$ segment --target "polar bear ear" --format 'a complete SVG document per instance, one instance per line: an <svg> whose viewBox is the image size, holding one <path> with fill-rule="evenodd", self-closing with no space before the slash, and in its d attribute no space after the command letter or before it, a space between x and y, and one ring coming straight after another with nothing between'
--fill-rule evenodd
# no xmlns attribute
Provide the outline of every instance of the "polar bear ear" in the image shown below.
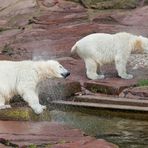
<svg viewBox="0 0 148 148"><path fill-rule="evenodd" d="M143 53L144 50L142 45L143 43L141 39L137 39L134 43L134 53Z"/></svg>

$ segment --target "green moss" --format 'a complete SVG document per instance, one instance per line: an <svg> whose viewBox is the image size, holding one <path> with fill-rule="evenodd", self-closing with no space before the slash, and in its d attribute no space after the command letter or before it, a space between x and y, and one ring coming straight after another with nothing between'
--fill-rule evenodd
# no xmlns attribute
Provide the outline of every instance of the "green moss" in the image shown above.
<svg viewBox="0 0 148 148"><path fill-rule="evenodd" d="M29 120L30 118L30 113L29 109L21 108L13 108L9 109L5 109L0 111L0 119L13 120Z"/></svg>
<svg viewBox="0 0 148 148"><path fill-rule="evenodd" d="M52 144L48 144L44 147L46 148L50 148L54 145Z"/></svg>
<svg viewBox="0 0 148 148"><path fill-rule="evenodd" d="M37 148L37 146L33 144L34 145L30 145L29 148Z"/></svg>
<svg viewBox="0 0 148 148"><path fill-rule="evenodd" d="M148 79L143 79L141 80L138 81L138 86L148 86Z"/></svg>
<svg viewBox="0 0 148 148"><path fill-rule="evenodd" d="M9 113L10 116L14 118L19 118L28 119L29 117L29 115L26 111L22 110L16 110L14 111Z"/></svg>
<svg viewBox="0 0 148 148"><path fill-rule="evenodd" d="M37 115L35 114L30 107L13 107L9 109L0 110L0 120L11 120L26 121L50 121L51 119L50 115L50 111L47 110L42 113L43 114Z"/></svg>
<svg viewBox="0 0 148 148"><path fill-rule="evenodd" d="M95 86L93 86L90 88L90 92L91 91L94 93L101 93L108 94L112 94L116 91L115 90L108 88L103 87L99 86L101 87L97 86L99 87Z"/></svg>
<svg viewBox="0 0 148 148"><path fill-rule="evenodd" d="M99 90L95 87L92 87L91 90L92 92L97 93L98 91Z"/></svg>
<svg viewBox="0 0 148 148"><path fill-rule="evenodd" d="M67 142L65 140L61 140L60 142L59 140L59 144L65 144Z"/></svg>

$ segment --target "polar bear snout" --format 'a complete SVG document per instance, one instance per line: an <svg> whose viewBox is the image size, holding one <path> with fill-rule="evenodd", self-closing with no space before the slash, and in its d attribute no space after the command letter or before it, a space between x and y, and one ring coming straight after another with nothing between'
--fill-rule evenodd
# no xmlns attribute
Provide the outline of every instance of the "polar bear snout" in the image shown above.
<svg viewBox="0 0 148 148"><path fill-rule="evenodd" d="M70 74L70 72L66 70L65 72L61 73L62 77L65 78L69 76Z"/></svg>
<svg viewBox="0 0 148 148"><path fill-rule="evenodd" d="M70 74L71 73L57 61L53 60L49 60L48 63L47 68L49 69L47 73L49 76L50 74L50 78L51 76L54 77L61 78L65 78L69 76Z"/></svg>

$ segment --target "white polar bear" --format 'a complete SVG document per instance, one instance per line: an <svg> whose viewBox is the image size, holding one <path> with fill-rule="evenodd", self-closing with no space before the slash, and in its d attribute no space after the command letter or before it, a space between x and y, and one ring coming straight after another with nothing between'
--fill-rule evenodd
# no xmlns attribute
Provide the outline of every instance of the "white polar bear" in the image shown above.
<svg viewBox="0 0 148 148"><path fill-rule="evenodd" d="M131 79L134 77L131 75L126 73L126 65L129 57L131 53L137 52L140 53L148 53L148 39L144 37L130 34L131 33L119 32L121 33L111 34L99 33L91 34L81 39L72 47L71 52L74 53L76 52L80 57L84 60L86 68L86 73L88 78L93 80L98 79L103 79L105 75L98 75L97 72L98 65L101 66L104 64L115 62L115 65L119 76L124 79Z"/></svg>
<svg viewBox="0 0 148 148"><path fill-rule="evenodd" d="M5 103L11 99L14 95L19 94L29 105L34 111L36 114L40 114L47 107L40 104L39 101L37 89L37 84L42 80L48 78L56 78L54 77L61 78L65 78L69 75L70 75L69 71L64 68L59 62L53 60L49 60L47 61L20 61L16 62L10 61L0 61L0 109L8 108L12 107L9 105L5 105Z"/></svg>

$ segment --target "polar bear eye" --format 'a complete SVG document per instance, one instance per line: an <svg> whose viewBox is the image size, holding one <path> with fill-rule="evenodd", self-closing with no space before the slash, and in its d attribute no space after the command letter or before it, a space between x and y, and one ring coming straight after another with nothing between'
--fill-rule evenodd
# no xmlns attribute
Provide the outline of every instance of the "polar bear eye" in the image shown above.
<svg viewBox="0 0 148 148"><path fill-rule="evenodd" d="M61 66L60 66L59 65L60 69L64 68Z"/></svg>

